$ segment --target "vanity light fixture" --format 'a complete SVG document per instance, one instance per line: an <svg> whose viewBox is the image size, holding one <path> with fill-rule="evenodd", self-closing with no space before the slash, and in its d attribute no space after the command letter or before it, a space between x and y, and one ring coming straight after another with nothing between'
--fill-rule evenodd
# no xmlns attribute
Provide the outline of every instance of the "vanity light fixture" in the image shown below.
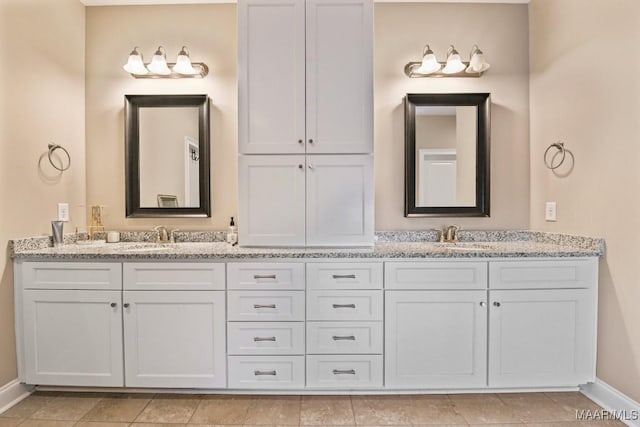
<svg viewBox="0 0 640 427"><path fill-rule="evenodd" d="M423 51L423 57L421 62L410 62L405 65L404 69L405 75L411 78L430 77L480 77L484 72L490 68L490 64L484 59L484 55L477 45L474 45L471 51L469 61L462 61L460 55L452 44L448 50L446 62L439 62L428 44Z"/></svg>
<svg viewBox="0 0 640 427"><path fill-rule="evenodd" d="M206 64L202 63L192 63L189 54L188 48L184 45L178 54L176 63L167 63L165 49L160 45L149 63L145 65L142 55L136 46L129 55L127 63L123 66L124 70L131 74L135 78L204 78L208 73L208 68Z"/></svg>

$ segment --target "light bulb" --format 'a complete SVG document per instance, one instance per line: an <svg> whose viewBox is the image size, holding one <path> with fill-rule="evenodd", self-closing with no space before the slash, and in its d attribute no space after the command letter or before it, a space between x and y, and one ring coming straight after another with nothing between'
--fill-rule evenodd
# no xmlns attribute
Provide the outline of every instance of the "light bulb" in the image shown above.
<svg viewBox="0 0 640 427"><path fill-rule="evenodd" d="M458 52L453 46L451 46L448 55L446 64L442 71L443 73L448 74L454 74L459 72L465 69L465 65L464 65Z"/></svg>
<svg viewBox="0 0 640 427"><path fill-rule="evenodd" d="M171 71L168 67L166 61L166 56L164 52L164 48L160 45L152 58L151 62L148 66L149 71L155 74L162 75L167 75L171 73Z"/></svg>
<svg viewBox="0 0 640 427"><path fill-rule="evenodd" d="M422 62L419 68L415 70L416 73L425 74L430 74L436 72L441 69L441 64L437 60L434 53L430 48L428 44L424 51Z"/></svg>
<svg viewBox="0 0 640 427"><path fill-rule="evenodd" d="M142 56L138 51L136 46L130 54L127 62L123 67L124 70L131 74L142 75L146 75L150 71L145 67Z"/></svg>
<svg viewBox="0 0 640 427"><path fill-rule="evenodd" d="M484 58L483 52L476 46L474 46L471 56L469 66L466 70L466 72L471 73L480 73L485 71L489 69L490 65Z"/></svg>
<svg viewBox="0 0 640 427"><path fill-rule="evenodd" d="M187 75L192 75L197 74L197 72L192 65L189 55L185 46L183 46L177 57L176 63L173 67L173 71L180 74Z"/></svg>

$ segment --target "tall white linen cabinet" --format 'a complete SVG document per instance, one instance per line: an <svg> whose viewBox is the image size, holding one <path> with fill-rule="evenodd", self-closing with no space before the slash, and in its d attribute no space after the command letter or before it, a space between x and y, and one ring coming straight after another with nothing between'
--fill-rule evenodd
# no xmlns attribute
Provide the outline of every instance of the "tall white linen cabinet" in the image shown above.
<svg viewBox="0 0 640 427"><path fill-rule="evenodd" d="M374 219L373 130L373 0L238 0L239 84L239 243L245 246L373 246Z"/></svg>

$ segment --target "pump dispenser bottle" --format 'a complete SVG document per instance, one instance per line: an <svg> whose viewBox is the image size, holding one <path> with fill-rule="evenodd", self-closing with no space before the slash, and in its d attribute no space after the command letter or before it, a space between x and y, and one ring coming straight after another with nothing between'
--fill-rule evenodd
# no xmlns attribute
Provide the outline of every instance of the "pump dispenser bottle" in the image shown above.
<svg viewBox="0 0 640 427"><path fill-rule="evenodd" d="M234 220L234 217L231 217L231 218L226 238L227 242L233 245L237 244L238 240L237 228L236 228Z"/></svg>

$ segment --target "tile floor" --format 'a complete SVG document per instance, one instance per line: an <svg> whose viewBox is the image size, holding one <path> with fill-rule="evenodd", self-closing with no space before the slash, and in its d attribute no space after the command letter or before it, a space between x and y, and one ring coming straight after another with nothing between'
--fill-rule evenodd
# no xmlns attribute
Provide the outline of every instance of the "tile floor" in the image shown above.
<svg viewBox="0 0 640 427"><path fill-rule="evenodd" d="M551 393L384 396L276 396L132 394L37 392L0 415L0 427L95 427L236 426L240 425L285 426L395 426L419 425L460 426L476 425L506 427L516 426L547 427L566 427L624 425L616 421L577 422L576 410L600 410L597 405L578 392Z"/></svg>

